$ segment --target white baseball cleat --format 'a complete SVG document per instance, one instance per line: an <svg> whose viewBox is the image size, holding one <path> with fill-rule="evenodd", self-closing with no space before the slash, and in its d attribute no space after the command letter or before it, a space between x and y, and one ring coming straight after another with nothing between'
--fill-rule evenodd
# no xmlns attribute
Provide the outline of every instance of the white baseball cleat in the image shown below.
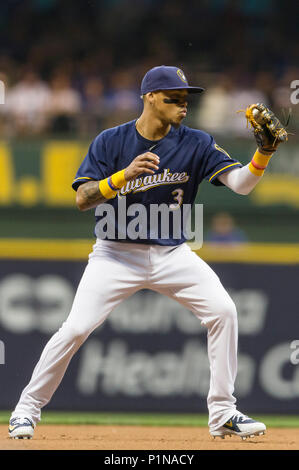
<svg viewBox="0 0 299 470"><path fill-rule="evenodd" d="M30 418L26 417L15 417L10 419L8 431L9 437L15 439L32 439L34 432L34 424Z"/></svg>
<svg viewBox="0 0 299 470"><path fill-rule="evenodd" d="M219 437L223 439L227 436L235 435L240 436L244 441L248 437L253 437L265 434L266 428L265 424L254 420L243 414L237 411L224 425L215 431L210 431L211 436L215 438Z"/></svg>

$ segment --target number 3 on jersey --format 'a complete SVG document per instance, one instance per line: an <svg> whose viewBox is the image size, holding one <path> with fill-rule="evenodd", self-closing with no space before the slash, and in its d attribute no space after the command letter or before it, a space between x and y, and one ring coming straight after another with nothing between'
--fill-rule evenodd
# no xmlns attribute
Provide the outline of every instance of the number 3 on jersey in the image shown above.
<svg viewBox="0 0 299 470"><path fill-rule="evenodd" d="M179 188L175 190L171 193L174 197L174 200L178 202L175 204L170 204L169 208L173 210L180 208L183 202L183 198L184 192L182 189Z"/></svg>

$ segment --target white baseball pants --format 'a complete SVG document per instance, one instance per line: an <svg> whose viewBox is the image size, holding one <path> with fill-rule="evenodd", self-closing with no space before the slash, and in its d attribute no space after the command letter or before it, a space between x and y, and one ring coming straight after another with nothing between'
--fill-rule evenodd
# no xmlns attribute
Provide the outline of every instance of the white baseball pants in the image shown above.
<svg viewBox="0 0 299 470"><path fill-rule="evenodd" d="M12 416L30 416L35 424L40 420L41 410L50 400L60 383L72 357L93 330L99 326L119 303L140 289L150 289L169 296L194 313L208 331L208 355L210 363L210 388L207 400L209 415L209 430L215 430L224 424L235 411L234 384L237 371L237 315L234 303L222 285L218 277L206 263L185 244L176 247L127 243L113 241L97 240L89 257L89 261L78 287L70 314L59 330L55 333L46 345L29 383L23 391Z"/></svg>

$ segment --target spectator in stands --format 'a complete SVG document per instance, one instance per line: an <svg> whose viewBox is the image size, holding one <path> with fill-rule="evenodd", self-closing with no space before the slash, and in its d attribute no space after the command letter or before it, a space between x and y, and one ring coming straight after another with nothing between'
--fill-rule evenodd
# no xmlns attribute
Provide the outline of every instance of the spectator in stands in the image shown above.
<svg viewBox="0 0 299 470"><path fill-rule="evenodd" d="M234 136L243 136L248 137L248 129L244 122L244 113L237 111L241 110L245 110L249 105L256 103L263 103L267 106L269 106L268 98L266 94L261 90L256 88L255 83L251 84L250 82L245 81L240 83L236 82L236 87L232 92L230 97L231 101L231 107L233 111L233 115L231 121L229 122L230 130Z"/></svg>
<svg viewBox="0 0 299 470"><path fill-rule="evenodd" d="M72 87L70 78L66 73L59 72L53 76L50 82L51 92L45 108L49 121L49 130L55 133L66 132L66 133L76 128L76 116L81 110L81 97L78 91Z"/></svg>
<svg viewBox="0 0 299 470"><path fill-rule="evenodd" d="M227 74L219 74L211 80L212 85L207 87L206 91L203 93L200 101L198 110L195 115L196 126L209 133L218 135L225 134L230 126L230 122L232 118L233 112L231 102L231 95L234 88L234 84L232 78Z"/></svg>
<svg viewBox="0 0 299 470"><path fill-rule="evenodd" d="M233 73L229 71L227 73L219 74L214 80L214 86L207 88L200 101L196 119L196 125L200 128L212 134L221 135L248 136L248 130L244 124L244 114L237 112L240 110L245 110L248 105L255 103L263 103L268 105L268 100L267 96L264 92L245 82L242 78L234 77Z"/></svg>
<svg viewBox="0 0 299 470"><path fill-rule="evenodd" d="M82 113L80 119L80 135L94 135L100 132L101 128L104 127L103 120L107 114L106 103L104 92L104 85L102 79L96 76L93 76L86 79L85 83L83 84L82 97Z"/></svg>
<svg viewBox="0 0 299 470"><path fill-rule="evenodd" d="M108 124L106 121L106 127L116 125L123 121L128 121L135 118L137 113L142 109L142 101L140 97L140 92L139 87L136 83L134 74L130 72L130 69L116 70L111 76L111 80L109 90L106 96L107 100L106 102L109 112L109 117Z"/></svg>
<svg viewBox="0 0 299 470"><path fill-rule="evenodd" d="M276 84L276 80L274 75L272 71L264 70L259 72L258 72L256 76L254 81L255 85L255 89L260 91L264 95L266 102L271 109L272 109L274 105L273 96L273 91L275 88Z"/></svg>
<svg viewBox="0 0 299 470"><path fill-rule="evenodd" d="M26 69L22 75L22 80L9 89L6 94L6 104L5 109L11 119L15 133L26 134L31 133L35 134L40 132L47 126L46 117L44 111L50 96L50 91L49 87L39 76L36 72L30 69Z"/></svg>
<svg viewBox="0 0 299 470"><path fill-rule="evenodd" d="M212 220L211 224L211 228L208 232L206 237L206 241L216 243L237 244L246 242L247 238L244 232L240 229L236 227L234 220L231 215L225 212L222 212L215 215Z"/></svg>
<svg viewBox="0 0 299 470"><path fill-rule="evenodd" d="M84 85L83 96L83 110L87 112L95 113L97 114L101 109L105 107L104 86L103 81L98 77L88 77Z"/></svg>

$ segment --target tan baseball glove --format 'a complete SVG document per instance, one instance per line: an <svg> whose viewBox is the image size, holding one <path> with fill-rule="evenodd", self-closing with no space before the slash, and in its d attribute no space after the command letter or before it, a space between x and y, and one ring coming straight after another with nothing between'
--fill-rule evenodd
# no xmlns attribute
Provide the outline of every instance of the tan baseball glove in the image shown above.
<svg viewBox="0 0 299 470"><path fill-rule="evenodd" d="M258 145L259 150L266 154L271 154L275 152L279 144L288 140L288 133L274 113L263 104L251 104L245 111L245 115L248 123L252 126L254 136Z"/></svg>

